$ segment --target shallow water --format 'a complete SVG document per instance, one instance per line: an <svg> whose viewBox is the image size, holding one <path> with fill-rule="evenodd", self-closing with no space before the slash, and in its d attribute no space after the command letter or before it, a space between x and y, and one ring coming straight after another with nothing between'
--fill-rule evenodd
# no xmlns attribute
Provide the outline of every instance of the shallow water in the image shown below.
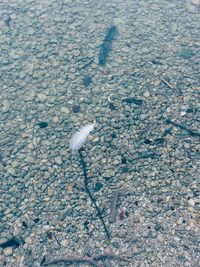
<svg viewBox="0 0 200 267"><path fill-rule="evenodd" d="M199 36L200 12L200 0L177 1L148 1L142 0L130 1L75 1L71 0L47 1L4 1L0 2L0 137L0 190L1 194L0 229L0 261L3 266L37 266L62 257L89 257L94 261L108 266L197 266L200 259L199 243L200 233L199 225L200 197L200 141L199 97L200 89L200 40ZM69 140L73 133L83 125L96 121L95 128L83 146L83 153L88 179L88 186L100 209L111 237L109 241L96 211L85 189L83 170L78 153L69 150ZM116 206L112 207L114 191L119 191ZM97 258L101 254L107 254L105 258ZM89 262L85 261L82 266L89 266ZM60 262L54 266L63 266ZM115 218L110 219L111 212ZM123 259L115 257L119 254Z"/></svg>

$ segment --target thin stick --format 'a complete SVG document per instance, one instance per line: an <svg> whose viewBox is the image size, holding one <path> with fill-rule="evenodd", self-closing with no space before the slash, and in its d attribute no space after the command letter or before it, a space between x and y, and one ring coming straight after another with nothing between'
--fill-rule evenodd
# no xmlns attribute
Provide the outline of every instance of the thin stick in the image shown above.
<svg viewBox="0 0 200 267"><path fill-rule="evenodd" d="M100 210L97 205L96 202L95 198L93 197L88 187L88 177L86 168L86 164L85 164L83 155L81 149L79 150L78 151L80 159L80 161L83 171L84 181L85 189L93 204L97 212L97 215L101 221L104 228L104 230L108 239L110 240L110 235L106 226Z"/></svg>
<svg viewBox="0 0 200 267"><path fill-rule="evenodd" d="M117 211L117 203L119 196L119 191L115 191L113 195L112 201L111 204L109 219L110 224L111 223L114 223L116 221Z"/></svg>
<svg viewBox="0 0 200 267"><path fill-rule="evenodd" d="M167 81L165 81L167 80L163 78L161 81L167 85L170 89L177 89L176 86L175 86L171 84Z"/></svg>
<svg viewBox="0 0 200 267"><path fill-rule="evenodd" d="M104 254L96 256L93 257L93 260L97 261L109 259L112 260L113 258L113 260L117 259L123 261L130 262L129 260L122 257L118 255L107 253L108 254Z"/></svg>
<svg viewBox="0 0 200 267"><path fill-rule="evenodd" d="M64 263L86 263L96 267L98 266L96 261L89 257L82 257L77 256L73 257L65 257L58 259L53 260L42 264L42 266L46 266L56 264L63 262Z"/></svg>
<svg viewBox="0 0 200 267"><path fill-rule="evenodd" d="M200 133L199 133L188 128L181 124L175 122L168 118L166 121L166 122L171 124L175 126L188 132L189 134L189 135L193 136L197 136L200 137Z"/></svg>

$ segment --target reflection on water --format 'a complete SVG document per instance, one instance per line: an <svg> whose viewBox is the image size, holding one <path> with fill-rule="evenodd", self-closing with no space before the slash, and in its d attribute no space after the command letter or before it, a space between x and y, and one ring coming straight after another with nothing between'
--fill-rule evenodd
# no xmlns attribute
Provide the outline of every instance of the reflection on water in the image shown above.
<svg viewBox="0 0 200 267"><path fill-rule="evenodd" d="M102 262L116 266L166 266L170 264L180 266L197 266L200 259L198 246L199 232L198 214L199 208L199 135L199 46L199 22L200 0L178 1L138 1L89 1L67 0L55 1L4 1L0 2L0 92L1 106L0 117L1 129L0 142L1 146L0 155L1 186L0 261L6 266L37 266L62 257L89 257L89 261L82 259L85 266ZM80 127L95 120L97 125L85 144L83 153L87 168L89 188L96 200L112 238L110 243L106 238L103 228L84 188L83 174L77 154L70 151L68 145L71 135ZM62 265L58 260L56 267Z"/></svg>

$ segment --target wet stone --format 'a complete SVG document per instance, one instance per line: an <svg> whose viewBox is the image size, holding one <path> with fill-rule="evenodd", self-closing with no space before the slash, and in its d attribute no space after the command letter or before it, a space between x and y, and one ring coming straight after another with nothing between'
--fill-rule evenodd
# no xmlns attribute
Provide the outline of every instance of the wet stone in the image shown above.
<svg viewBox="0 0 200 267"><path fill-rule="evenodd" d="M82 110L81 109L80 105L74 105L73 108L72 108L74 113L78 113Z"/></svg>
<svg viewBox="0 0 200 267"><path fill-rule="evenodd" d="M96 182L94 189L95 192L99 191L103 186L104 185L100 182Z"/></svg>
<svg viewBox="0 0 200 267"><path fill-rule="evenodd" d="M2 111L3 113L7 113L10 109L10 102L9 101L5 99L5 100L2 101Z"/></svg>
<svg viewBox="0 0 200 267"><path fill-rule="evenodd" d="M86 75L85 77L84 75L83 82L84 86L87 87L92 83L92 80L90 76Z"/></svg>
<svg viewBox="0 0 200 267"><path fill-rule="evenodd" d="M3 254L6 256L11 256L13 254L13 250L12 247L8 247L3 250Z"/></svg>
<svg viewBox="0 0 200 267"><path fill-rule="evenodd" d="M48 125L48 123L44 121L40 122L38 124L40 128L46 128Z"/></svg>

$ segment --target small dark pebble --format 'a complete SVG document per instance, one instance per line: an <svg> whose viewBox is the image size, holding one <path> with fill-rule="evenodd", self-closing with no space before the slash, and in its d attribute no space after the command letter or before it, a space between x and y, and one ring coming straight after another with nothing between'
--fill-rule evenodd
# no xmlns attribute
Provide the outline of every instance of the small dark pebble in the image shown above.
<svg viewBox="0 0 200 267"><path fill-rule="evenodd" d="M123 164L127 164L127 159L124 157L122 157L121 163Z"/></svg>
<svg viewBox="0 0 200 267"><path fill-rule="evenodd" d="M117 139L117 136L115 132L114 131L111 135L111 138L115 139L116 137Z"/></svg>
<svg viewBox="0 0 200 267"><path fill-rule="evenodd" d="M182 255L178 255L178 260L182 262L186 261L185 260L185 257Z"/></svg>
<svg viewBox="0 0 200 267"><path fill-rule="evenodd" d="M74 225L70 225L67 230L67 233L76 233L78 228Z"/></svg>
<svg viewBox="0 0 200 267"><path fill-rule="evenodd" d="M121 101L129 104L134 104L140 106L143 104L143 100L134 98L127 98L125 99L124 99Z"/></svg>
<svg viewBox="0 0 200 267"><path fill-rule="evenodd" d="M198 110L194 108L190 108L186 110L188 114L189 113L196 113L197 111Z"/></svg>
<svg viewBox="0 0 200 267"><path fill-rule="evenodd" d="M10 23L12 20L10 16L9 16L5 19L5 23L9 28L10 24Z"/></svg>
<svg viewBox="0 0 200 267"><path fill-rule="evenodd" d="M152 140L148 139L147 139L143 142L146 144L151 144L152 142Z"/></svg>
<svg viewBox="0 0 200 267"><path fill-rule="evenodd" d="M24 221L22 221L22 226L27 229L28 227L27 223Z"/></svg>
<svg viewBox="0 0 200 267"><path fill-rule="evenodd" d="M38 223L40 219L38 218L37 218L33 219L33 221L34 223Z"/></svg>
<svg viewBox="0 0 200 267"><path fill-rule="evenodd" d="M128 173L129 172L129 168L127 167L123 167L122 169L122 173Z"/></svg>
<svg viewBox="0 0 200 267"><path fill-rule="evenodd" d="M155 226L155 230L158 231L162 229L162 225L160 223L156 223Z"/></svg>
<svg viewBox="0 0 200 267"><path fill-rule="evenodd" d="M200 192L198 190L194 189L192 189L193 197L198 197L200 194Z"/></svg>
<svg viewBox="0 0 200 267"><path fill-rule="evenodd" d="M84 75L83 82L84 86L88 87L92 82L92 80L90 76L86 75L85 77Z"/></svg>
<svg viewBox="0 0 200 267"><path fill-rule="evenodd" d="M89 231L89 222L87 221L86 220L83 224L86 230Z"/></svg>
<svg viewBox="0 0 200 267"><path fill-rule="evenodd" d="M115 110L116 110L116 108L114 104L110 102L109 103L109 107L112 111Z"/></svg>
<svg viewBox="0 0 200 267"><path fill-rule="evenodd" d="M162 65L162 62L158 59L153 59L151 62L154 64L158 65Z"/></svg>
<svg viewBox="0 0 200 267"><path fill-rule="evenodd" d="M96 182L94 189L95 192L99 191L103 186L104 185L100 182Z"/></svg>
<svg viewBox="0 0 200 267"><path fill-rule="evenodd" d="M165 139L163 138L158 138L154 140L154 144L157 145L162 145L165 141Z"/></svg>
<svg viewBox="0 0 200 267"><path fill-rule="evenodd" d="M81 109L80 105L74 105L73 108L72 108L74 113L78 113L82 110Z"/></svg>
<svg viewBox="0 0 200 267"><path fill-rule="evenodd" d="M165 136L169 134L171 134L171 132L172 128L169 128L165 130L163 134L163 136Z"/></svg>
<svg viewBox="0 0 200 267"><path fill-rule="evenodd" d="M40 128L46 128L48 125L48 123L43 121L41 122L38 123L38 124Z"/></svg>
<svg viewBox="0 0 200 267"><path fill-rule="evenodd" d="M120 210L119 215L119 219L122 220L124 219L124 210Z"/></svg>
<svg viewBox="0 0 200 267"><path fill-rule="evenodd" d="M47 232L47 236L51 241L53 238L53 233L50 231Z"/></svg>

